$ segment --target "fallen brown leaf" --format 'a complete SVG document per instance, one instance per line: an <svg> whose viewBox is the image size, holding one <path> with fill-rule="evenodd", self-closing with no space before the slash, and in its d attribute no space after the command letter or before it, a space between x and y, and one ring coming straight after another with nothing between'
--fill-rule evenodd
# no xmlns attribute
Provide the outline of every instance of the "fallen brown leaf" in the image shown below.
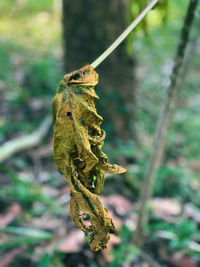
<svg viewBox="0 0 200 267"><path fill-rule="evenodd" d="M122 219L121 219L117 216L110 210L108 208L108 213L109 217L111 217L115 226L116 230L118 231L121 227L122 223Z"/></svg>
<svg viewBox="0 0 200 267"><path fill-rule="evenodd" d="M184 213L183 211L184 217L188 218L192 218L195 221L200 224L200 209L195 206L195 205L191 203L187 203L186 205L185 203L184 209Z"/></svg>
<svg viewBox="0 0 200 267"><path fill-rule="evenodd" d="M152 209L153 214L162 218L165 220L170 221L174 221L174 220L173 216L177 216L180 214L181 210L181 206L178 201L174 200L176 199L164 198L154 198L151 202L153 211Z"/></svg>
<svg viewBox="0 0 200 267"><path fill-rule="evenodd" d="M0 258L0 267L6 267L10 265L10 263L14 262L12 261L15 260L16 256L20 255L24 250L24 248L16 248L6 253L2 256Z"/></svg>
<svg viewBox="0 0 200 267"><path fill-rule="evenodd" d="M51 186L46 185L42 187L42 192L47 195L52 197L53 198L58 197L60 195L60 191L55 188Z"/></svg>
<svg viewBox="0 0 200 267"><path fill-rule="evenodd" d="M62 227L63 223L63 222L60 218L56 218L47 213L48 214L43 214L42 216L38 217L32 218L32 220L22 224L25 225L23 226L39 229L46 229L51 230L60 229Z"/></svg>
<svg viewBox="0 0 200 267"><path fill-rule="evenodd" d="M8 208L6 212L2 214L0 214L0 226L3 227L4 227L10 223L17 217L22 213L22 210L19 204L17 203L12 203L12 205Z"/></svg>
<svg viewBox="0 0 200 267"><path fill-rule="evenodd" d="M199 173L200 171L200 160L194 160L190 162L189 161L188 167L194 172L195 172Z"/></svg>
<svg viewBox="0 0 200 267"><path fill-rule="evenodd" d="M173 264L174 267L197 267L197 263L196 263L191 260L192 259L188 257L183 255L175 255L167 261L172 264Z"/></svg>
<svg viewBox="0 0 200 267"><path fill-rule="evenodd" d="M101 197L102 200L105 205L108 205L114 208L114 209L118 215L123 215L131 210L132 206L131 202L126 198L120 195L111 195L109 196L105 196Z"/></svg>
<svg viewBox="0 0 200 267"><path fill-rule="evenodd" d="M120 237L116 236L112 234L111 234L109 242L107 244L107 248L102 251L102 255L103 255L106 262L107 263L108 263L112 262L113 258L113 254L112 256L111 251L114 245L118 245L122 242L121 241Z"/></svg>
<svg viewBox="0 0 200 267"><path fill-rule="evenodd" d="M78 230L72 230L67 236L61 240L58 246L58 251L66 253L72 253L79 252L81 250L84 243L84 233L82 231Z"/></svg>

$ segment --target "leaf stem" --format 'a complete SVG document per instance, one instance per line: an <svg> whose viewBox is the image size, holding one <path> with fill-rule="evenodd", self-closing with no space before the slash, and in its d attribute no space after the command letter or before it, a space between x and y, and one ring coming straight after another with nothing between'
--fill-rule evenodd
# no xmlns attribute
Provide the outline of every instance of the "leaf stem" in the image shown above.
<svg viewBox="0 0 200 267"><path fill-rule="evenodd" d="M108 57L113 51L128 35L140 22L143 18L155 5L158 1L159 0L152 0L147 6L139 15L126 29L108 48L108 49L101 54L91 65L94 69Z"/></svg>

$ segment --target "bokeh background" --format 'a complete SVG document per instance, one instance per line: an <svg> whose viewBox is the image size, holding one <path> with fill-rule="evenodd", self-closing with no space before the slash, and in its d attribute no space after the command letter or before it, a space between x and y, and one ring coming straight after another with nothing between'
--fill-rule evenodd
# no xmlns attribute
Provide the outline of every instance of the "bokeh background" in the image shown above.
<svg viewBox="0 0 200 267"><path fill-rule="evenodd" d="M152 147L152 140L156 125L169 83L180 32L186 12L188 1L161 1L158 7L151 11L147 18L110 57L97 68L100 78L96 91L100 98L97 103L97 111L104 119L102 126L107 132L104 148L110 160L126 167L129 171L124 175L107 175L101 199L114 221L118 232L112 236L107 249L98 253L91 252L88 245L88 237L75 227L69 216L69 187L63 177L57 170L52 154L52 142L53 128L51 120L51 105L58 83L65 73L75 70L96 59L104 50L122 31L146 4L147 1L125 1L119 0L99 1L45 0L41 1L29 0L1 0L0 5L0 183L0 267L36 266L40 267L57 266L180 266L197 267L200 259L200 151L199 147L200 139L200 24L199 5L192 28L180 80L180 94L178 98L177 109L168 137L167 148L153 188L153 197L149 204L150 219L145 229L145 242L143 248L137 247L133 241L138 215L138 202L147 164Z"/></svg>

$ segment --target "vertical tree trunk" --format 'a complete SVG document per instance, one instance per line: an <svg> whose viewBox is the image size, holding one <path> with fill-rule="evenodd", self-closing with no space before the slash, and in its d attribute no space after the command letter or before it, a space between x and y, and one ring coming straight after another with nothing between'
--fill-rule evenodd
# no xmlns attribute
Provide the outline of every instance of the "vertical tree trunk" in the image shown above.
<svg viewBox="0 0 200 267"><path fill-rule="evenodd" d="M127 26L127 16L128 0L102 0L98 1L90 0L63 0L63 26L64 48L64 61L65 71L68 72L78 69L87 63L92 63L118 36ZM134 135L133 123L135 103L135 91L134 62L132 57L127 54L125 41L97 68L100 78L97 88L97 94L102 98L97 103L97 107L100 114L104 116L105 120L104 126L109 129L112 136L124 139L131 139Z"/></svg>

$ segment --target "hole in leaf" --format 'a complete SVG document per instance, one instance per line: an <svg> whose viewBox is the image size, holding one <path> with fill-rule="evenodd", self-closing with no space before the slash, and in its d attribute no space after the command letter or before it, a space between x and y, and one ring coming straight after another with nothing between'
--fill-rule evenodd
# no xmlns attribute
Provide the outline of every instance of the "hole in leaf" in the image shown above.
<svg viewBox="0 0 200 267"><path fill-rule="evenodd" d="M82 76L78 73L76 73L70 77L68 81L75 80L77 80Z"/></svg>

